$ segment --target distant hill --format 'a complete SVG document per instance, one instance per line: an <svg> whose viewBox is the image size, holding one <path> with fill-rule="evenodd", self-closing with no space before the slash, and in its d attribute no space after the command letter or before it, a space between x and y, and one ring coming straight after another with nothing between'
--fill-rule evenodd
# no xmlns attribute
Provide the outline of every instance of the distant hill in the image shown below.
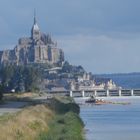
<svg viewBox="0 0 140 140"><path fill-rule="evenodd" d="M125 88L140 88L140 73L120 73L116 74L107 74L95 75L101 77L108 78L112 79L117 85L122 87Z"/></svg>

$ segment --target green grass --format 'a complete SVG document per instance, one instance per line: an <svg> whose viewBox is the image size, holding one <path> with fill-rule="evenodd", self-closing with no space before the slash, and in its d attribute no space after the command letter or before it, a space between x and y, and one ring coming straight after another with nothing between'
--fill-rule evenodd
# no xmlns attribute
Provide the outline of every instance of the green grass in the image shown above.
<svg viewBox="0 0 140 140"><path fill-rule="evenodd" d="M47 133L43 132L40 132L39 137L38 135L37 140L84 140L83 131L84 124L83 123L79 116L79 106L71 101L71 99L66 101L66 97L65 100L61 101L58 99L53 99L50 106L55 112L55 116L53 120L49 123L49 131Z"/></svg>
<svg viewBox="0 0 140 140"><path fill-rule="evenodd" d="M83 128L83 124L81 120L78 115L72 112L69 112L64 115L57 115L54 120L50 122L49 127L50 125L49 131L46 133L42 133L42 131L39 135L38 140L84 140L82 133Z"/></svg>
<svg viewBox="0 0 140 140"><path fill-rule="evenodd" d="M80 107L75 103L74 102L70 97L65 97L59 98L61 97L57 98L54 98L50 100L50 102L49 107L55 112L57 113L55 114L64 114L71 111L72 112L79 114L80 112Z"/></svg>

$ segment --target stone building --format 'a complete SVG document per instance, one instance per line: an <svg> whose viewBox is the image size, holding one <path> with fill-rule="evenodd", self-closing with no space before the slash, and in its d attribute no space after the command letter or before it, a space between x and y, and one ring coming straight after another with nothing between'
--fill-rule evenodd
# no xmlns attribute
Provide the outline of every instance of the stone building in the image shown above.
<svg viewBox="0 0 140 140"><path fill-rule="evenodd" d="M36 20L36 17L34 17L34 23L31 30L31 37L27 37L21 38L18 40L18 43L13 50L10 50L0 51L0 64L12 64L21 65L35 63L40 63L57 64L61 64L64 60L64 54L62 50L63 49L57 48L57 43L53 41L50 35L47 35L41 32Z"/></svg>

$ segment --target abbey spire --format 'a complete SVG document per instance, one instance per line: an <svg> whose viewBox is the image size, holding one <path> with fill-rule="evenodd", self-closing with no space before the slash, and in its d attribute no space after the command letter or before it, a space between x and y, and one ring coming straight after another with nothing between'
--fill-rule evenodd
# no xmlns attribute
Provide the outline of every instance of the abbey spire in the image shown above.
<svg viewBox="0 0 140 140"><path fill-rule="evenodd" d="M36 10L34 10L34 24L36 24L37 23L36 18Z"/></svg>
<svg viewBox="0 0 140 140"><path fill-rule="evenodd" d="M36 41L40 39L41 35L39 27L37 23L36 16L36 12L34 10L34 22L32 27L31 34L32 39Z"/></svg>

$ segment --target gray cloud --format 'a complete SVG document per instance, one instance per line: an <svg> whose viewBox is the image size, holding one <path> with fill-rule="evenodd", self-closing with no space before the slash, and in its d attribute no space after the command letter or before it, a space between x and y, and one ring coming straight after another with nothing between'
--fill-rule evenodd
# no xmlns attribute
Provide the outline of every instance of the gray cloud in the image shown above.
<svg viewBox="0 0 140 140"><path fill-rule="evenodd" d="M60 46L62 46L65 51L68 60L69 59L74 64L80 64L84 66L88 71L92 71L96 73L104 73L119 72L123 72L140 71L140 66L139 68L140 62L139 52L140 36L139 38L127 39L119 39L111 38L108 36L91 36L78 35L74 36L71 36L58 38L58 42Z"/></svg>

